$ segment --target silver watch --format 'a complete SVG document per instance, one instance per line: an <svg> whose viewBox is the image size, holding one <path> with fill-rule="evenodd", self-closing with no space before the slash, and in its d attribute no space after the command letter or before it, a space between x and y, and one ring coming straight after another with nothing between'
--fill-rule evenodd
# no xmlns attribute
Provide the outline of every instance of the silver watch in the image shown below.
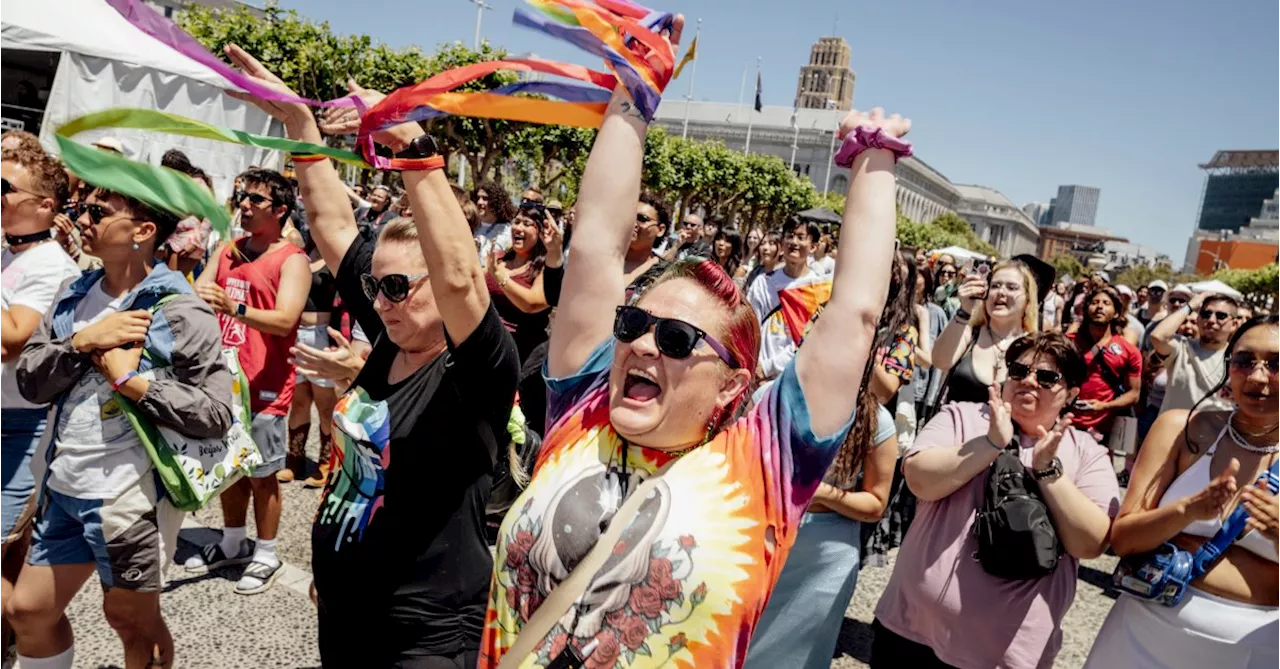
<svg viewBox="0 0 1280 669"><path fill-rule="evenodd" d="M1061 461L1059 457L1055 456L1047 469L1032 469L1032 477L1037 481L1050 481L1055 480L1062 475L1063 471Z"/></svg>

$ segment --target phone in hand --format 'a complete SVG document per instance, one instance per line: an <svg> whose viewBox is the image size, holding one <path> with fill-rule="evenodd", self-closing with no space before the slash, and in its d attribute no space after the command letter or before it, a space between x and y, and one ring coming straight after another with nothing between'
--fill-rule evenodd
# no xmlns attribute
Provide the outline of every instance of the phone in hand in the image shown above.
<svg viewBox="0 0 1280 669"><path fill-rule="evenodd" d="M987 297L989 292L989 275L991 268L989 261L980 261L976 263L976 271L977 275L988 281L988 289L982 293L979 299L984 301Z"/></svg>

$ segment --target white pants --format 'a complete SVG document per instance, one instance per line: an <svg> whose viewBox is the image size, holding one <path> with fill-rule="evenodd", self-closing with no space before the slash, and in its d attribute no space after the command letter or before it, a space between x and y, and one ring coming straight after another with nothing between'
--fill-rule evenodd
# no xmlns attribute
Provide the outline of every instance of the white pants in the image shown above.
<svg viewBox="0 0 1280 669"><path fill-rule="evenodd" d="M1084 669L1177 669L1181 668L1248 669L1274 669L1280 661L1280 648L1277 644L1277 636L1280 631L1280 609L1238 603L1188 587L1183 599L1175 608L1122 594L1101 627Z"/></svg>
<svg viewBox="0 0 1280 669"><path fill-rule="evenodd" d="M899 456L903 454L913 444L917 425L917 418L914 403L899 399L895 415L895 424L897 435Z"/></svg>

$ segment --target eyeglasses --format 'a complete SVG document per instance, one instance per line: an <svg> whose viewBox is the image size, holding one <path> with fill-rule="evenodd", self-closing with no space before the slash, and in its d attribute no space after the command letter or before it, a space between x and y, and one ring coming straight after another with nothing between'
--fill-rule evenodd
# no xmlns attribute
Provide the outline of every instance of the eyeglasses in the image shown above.
<svg viewBox="0 0 1280 669"><path fill-rule="evenodd" d="M101 224L102 220L109 217L118 216L118 212L107 208L97 204L87 204L83 206L83 212L87 215L94 226ZM139 220L132 217L120 217L120 220Z"/></svg>
<svg viewBox="0 0 1280 669"><path fill-rule="evenodd" d="M1199 317L1203 319L1210 320L1227 321L1233 316L1223 311L1214 311L1203 307L1199 312Z"/></svg>
<svg viewBox="0 0 1280 669"><path fill-rule="evenodd" d="M1034 369L1034 377L1036 382L1040 388L1047 390L1052 388L1060 382L1063 378L1062 374L1058 371L1042 369ZM1008 378L1016 381L1020 381L1028 377L1033 371L1029 365L1017 362L1011 362L1007 364L1008 372Z"/></svg>
<svg viewBox="0 0 1280 669"><path fill-rule="evenodd" d="M42 198L48 196L43 194L18 187L8 180L4 178L0 178L0 197L6 196L12 192L19 192Z"/></svg>
<svg viewBox="0 0 1280 669"><path fill-rule="evenodd" d="M274 199L266 196L241 190L236 192L233 197L234 203L238 205L247 198L253 206L261 206L268 202L276 204Z"/></svg>
<svg viewBox="0 0 1280 669"><path fill-rule="evenodd" d="M955 276L957 272L953 269L948 269L946 270L942 270L939 272L939 276Z"/></svg>
<svg viewBox="0 0 1280 669"><path fill-rule="evenodd" d="M411 283L427 276L427 272L412 275L398 274L390 274L378 279L370 274L361 274L361 285L366 298L372 301L376 301L379 291L389 301L393 303L400 303L408 297Z"/></svg>
<svg viewBox="0 0 1280 669"><path fill-rule="evenodd" d="M731 369L737 369L741 367L724 346L704 331L682 320L657 317L638 307L632 306L618 306L616 312L614 327L614 335L617 340L624 343L632 343L653 328L655 335L655 342L660 354L673 359L685 359L689 357L700 340L705 341Z"/></svg>
<svg viewBox="0 0 1280 669"><path fill-rule="evenodd" d="M1280 358L1274 355L1263 357L1259 357L1247 352L1242 351L1233 354L1230 360L1231 369L1237 373L1252 374L1260 365L1264 366L1270 375L1277 375L1280 371Z"/></svg>
<svg viewBox="0 0 1280 669"><path fill-rule="evenodd" d="M1000 291L1009 294L1019 294L1022 292L1023 288L1022 284L1015 282L1008 283L993 283L989 286L989 290L994 291Z"/></svg>

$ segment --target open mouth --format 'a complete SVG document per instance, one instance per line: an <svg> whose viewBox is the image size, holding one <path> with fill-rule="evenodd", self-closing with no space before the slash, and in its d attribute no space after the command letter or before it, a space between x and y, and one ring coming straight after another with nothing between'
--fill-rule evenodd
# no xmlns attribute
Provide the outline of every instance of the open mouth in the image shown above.
<svg viewBox="0 0 1280 669"><path fill-rule="evenodd" d="M638 403L644 403L654 400L661 394L662 390L652 375L646 372L634 369L628 371L623 384L623 395L625 399Z"/></svg>

